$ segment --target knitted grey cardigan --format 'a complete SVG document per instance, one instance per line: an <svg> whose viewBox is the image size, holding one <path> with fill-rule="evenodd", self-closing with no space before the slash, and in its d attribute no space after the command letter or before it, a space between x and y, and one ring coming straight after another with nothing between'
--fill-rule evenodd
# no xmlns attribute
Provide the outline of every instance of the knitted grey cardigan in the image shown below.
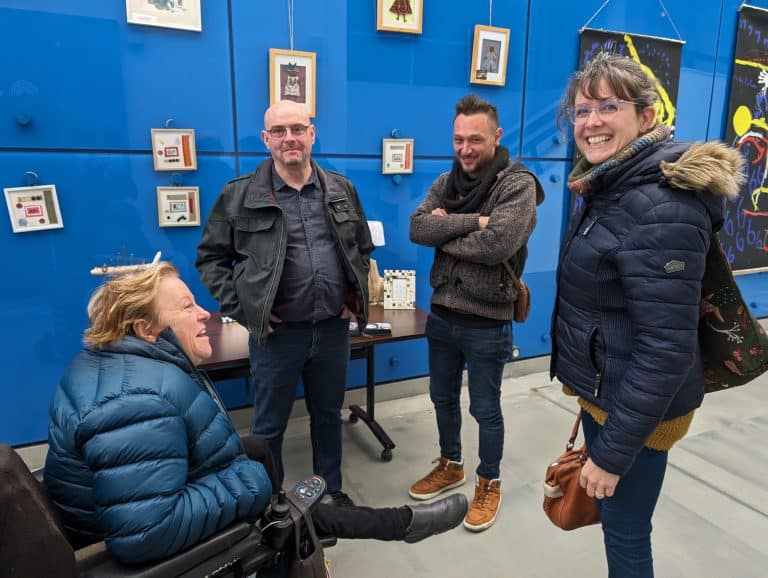
<svg viewBox="0 0 768 578"><path fill-rule="evenodd" d="M543 191L535 175L510 161L508 166L499 173L478 213L450 213L446 216L432 215L432 209L445 208L443 194L450 172L442 173L432 185L425 200L417 207L410 220L410 241L436 249L430 276L430 283L433 289L431 303L449 308L457 312L477 315L491 319L507 321L512 319L516 292L503 265L526 243L536 224L536 205L543 201ZM482 215L490 217L486 228L480 231L478 218Z"/></svg>

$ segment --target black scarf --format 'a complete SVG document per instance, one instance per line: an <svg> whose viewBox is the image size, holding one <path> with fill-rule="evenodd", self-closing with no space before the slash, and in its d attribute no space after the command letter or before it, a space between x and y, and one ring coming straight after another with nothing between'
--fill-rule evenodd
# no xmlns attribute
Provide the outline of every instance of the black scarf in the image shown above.
<svg viewBox="0 0 768 578"><path fill-rule="evenodd" d="M497 174L507 166L509 159L509 153L507 148L503 146L498 146L492 163L483 174L475 178L470 177L462 168L458 160L454 160L453 166L447 182L443 197L443 201L448 213L473 213L477 211L496 179Z"/></svg>

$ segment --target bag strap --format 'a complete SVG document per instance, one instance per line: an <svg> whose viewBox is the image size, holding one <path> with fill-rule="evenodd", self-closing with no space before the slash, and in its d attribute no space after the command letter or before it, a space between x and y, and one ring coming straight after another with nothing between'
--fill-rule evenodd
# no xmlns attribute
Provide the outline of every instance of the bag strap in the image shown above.
<svg viewBox="0 0 768 578"><path fill-rule="evenodd" d="M322 547L316 533L313 521L309 512L305 512L300 519L296 522L294 531L295 537L295 556L297 560L302 561L306 558L301 556L301 529L302 524L300 522L302 519L307 529L309 539L313 546L312 553L317 549ZM307 557L308 557L312 554L310 553Z"/></svg>
<svg viewBox="0 0 768 578"><path fill-rule="evenodd" d="M510 278L515 286L515 287L519 286L520 281L519 279L515 274L509 262L504 260L503 264Z"/></svg>
<svg viewBox="0 0 768 578"><path fill-rule="evenodd" d="M575 441L577 437L581 419L581 411L578 411L576 419L569 439L566 445L566 451L572 450L575 444Z"/></svg>

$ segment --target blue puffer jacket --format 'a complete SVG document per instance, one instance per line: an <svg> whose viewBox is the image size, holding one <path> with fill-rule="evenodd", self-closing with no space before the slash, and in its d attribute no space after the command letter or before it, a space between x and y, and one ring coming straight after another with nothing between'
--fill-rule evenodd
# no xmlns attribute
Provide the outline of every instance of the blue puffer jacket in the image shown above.
<svg viewBox="0 0 768 578"><path fill-rule="evenodd" d="M720 228L724 214L724 197L738 193L740 154L718 143L688 144L668 140L650 146L625 163L599 177L586 198L581 212L572 218L570 229L563 242L557 276L558 290L553 318L551 373L583 399L602 408L609 415L590 451L593 462L610 473L624 475L659 422L688 414L703 402L703 372L697 334L701 285L710 233Z"/></svg>
<svg viewBox="0 0 768 578"><path fill-rule="evenodd" d="M206 376L193 367L171 332L166 332L154 344L131 336L100 350L85 350L76 357L63 378L50 406L49 448L45 470L45 484L52 499L61 510L65 527L73 540L82 544L105 539L108 549L126 564L165 558L200 541L238 519L259 516L270 500L271 486L263 465L246 459L239 436Z"/></svg>

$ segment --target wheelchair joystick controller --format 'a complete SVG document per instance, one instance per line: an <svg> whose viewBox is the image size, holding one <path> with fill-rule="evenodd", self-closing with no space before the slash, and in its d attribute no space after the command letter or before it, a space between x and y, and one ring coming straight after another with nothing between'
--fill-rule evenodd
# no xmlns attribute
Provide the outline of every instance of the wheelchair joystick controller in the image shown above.
<svg viewBox="0 0 768 578"><path fill-rule="evenodd" d="M280 490L277 495L276 500L273 502L270 510L266 516L267 524L264 528L264 536L265 540L270 546L276 550L282 550L287 541L293 534L294 521L291 515L291 507L286 498L286 494L284 490Z"/></svg>

